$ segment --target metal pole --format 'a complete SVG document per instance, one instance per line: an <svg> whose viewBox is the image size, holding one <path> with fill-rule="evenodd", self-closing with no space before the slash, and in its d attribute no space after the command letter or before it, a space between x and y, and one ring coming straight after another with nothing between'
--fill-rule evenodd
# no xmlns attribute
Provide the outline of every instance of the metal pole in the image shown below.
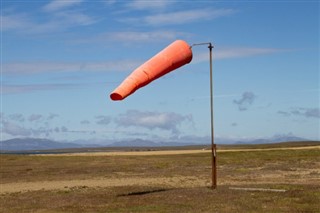
<svg viewBox="0 0 320 213"><path fill-rule="evenodd" d="M211 43L210 42L208 47L210 52L210 100L211 118L211 136L212 162L212 189L216 189L217 185L217 181L216 164L216 145L214 142L214 116L213 103L213 79L212 60L212 49L213 47Z"/></svg>
<svg viewBox="0 0 320 213"><path fill-rule="evenodd" d="M212 162L212 183L211 187L212 189L216 189L217 185L217 176L216 163L217 165L216 156L217 156L216 151L216 145L214 142L214 121L213 98L213 79L212 60L212 53L213 45L209 42L205 43L203 43L193 44L191 47L199 45L208 45L210 56L210 103L211 121L211 151L212 158L211 156Z"/></svg>

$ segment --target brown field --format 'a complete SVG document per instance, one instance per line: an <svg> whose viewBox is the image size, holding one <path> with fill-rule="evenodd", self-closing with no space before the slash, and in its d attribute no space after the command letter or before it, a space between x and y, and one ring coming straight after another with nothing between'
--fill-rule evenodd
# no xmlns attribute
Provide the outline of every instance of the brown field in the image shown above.
<svg viewBox="0 0 320 213"><path fill-rule="evenodd" d="M211 153L211 149L205 148L207 149L198 149L194 150L190 149L186 150L182 149L183 150L158 150L144 151L146 150L138 151L124 151L102 152L104 151L96 152L83 152L65 153L43 154L34 154L32 155L39 156L54 156L58 157L65 156L144 156L167 155L173 155L188 154ZM314 149L320 149L320 145L313 145L313 146L291 147L284 147L262 148L250 148L234 149L236 148L230 149L221 149L217 151L218 153L227 152L240 152L263 151L268 151L285 150Z"/></svg>
<svg viewBox="0 0 320 213"><path fill-rule="evenodd" d="M44 155L1 155L0 212L319 212L320 194L320 148L319 143L308 144L304 143L291 143L284 145L259 145L224 147L218 148L218 186L216 190L210 190L211 170L211 158L210 151L206 149L170 150L141 151L131 152L124 150L120 152L96 152Z"/></svg>

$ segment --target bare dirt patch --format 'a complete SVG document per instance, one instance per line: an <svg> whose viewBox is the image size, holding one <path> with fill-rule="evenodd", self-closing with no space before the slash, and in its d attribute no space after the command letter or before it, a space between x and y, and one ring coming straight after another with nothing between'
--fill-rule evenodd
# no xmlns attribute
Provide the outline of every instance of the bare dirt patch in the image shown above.
<svg viewBox="0 0 320 213"><path fill-rule="evenodd" d="M109 187L132 186L151 186L149 185L174 188L178 188L206 186L209 184L207 180L194 176L177 176L173 177L168 177L150 178L133 178L135 177L127 178L111 178L103 179L105 178L95 179L73 180L49 181L23 182L17 183L8 183L0 185L0 194L20 192L34 191L43 190L68 190L74 187Z"/></svg>

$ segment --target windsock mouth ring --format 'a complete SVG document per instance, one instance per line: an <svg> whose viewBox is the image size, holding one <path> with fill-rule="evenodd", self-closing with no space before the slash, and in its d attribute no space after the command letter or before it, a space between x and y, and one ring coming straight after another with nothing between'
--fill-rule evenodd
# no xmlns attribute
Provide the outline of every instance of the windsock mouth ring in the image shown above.
<svg viewBox="0 0 320 213"><path fill-rule="evenodd" d="M114 101L121 100L125 99L118 93L111 93L110 98Z"/></svg>

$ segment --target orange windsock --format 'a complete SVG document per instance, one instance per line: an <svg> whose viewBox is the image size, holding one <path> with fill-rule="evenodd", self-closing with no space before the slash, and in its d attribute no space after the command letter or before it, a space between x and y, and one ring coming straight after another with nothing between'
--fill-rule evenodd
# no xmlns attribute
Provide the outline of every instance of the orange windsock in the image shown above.
<svg viewBox="0 0 320 213"><path fill-rule="evenodd" d="M181 40L176 40L156 55L143 64L132 72L115 90L111 93L110 98L115 101L118 100L122 100L128 96L133 93L138 89L148 84L154 80L182 66L186 64L191 62L192 58L192 52L190 47L185 41Z"/></svg>

